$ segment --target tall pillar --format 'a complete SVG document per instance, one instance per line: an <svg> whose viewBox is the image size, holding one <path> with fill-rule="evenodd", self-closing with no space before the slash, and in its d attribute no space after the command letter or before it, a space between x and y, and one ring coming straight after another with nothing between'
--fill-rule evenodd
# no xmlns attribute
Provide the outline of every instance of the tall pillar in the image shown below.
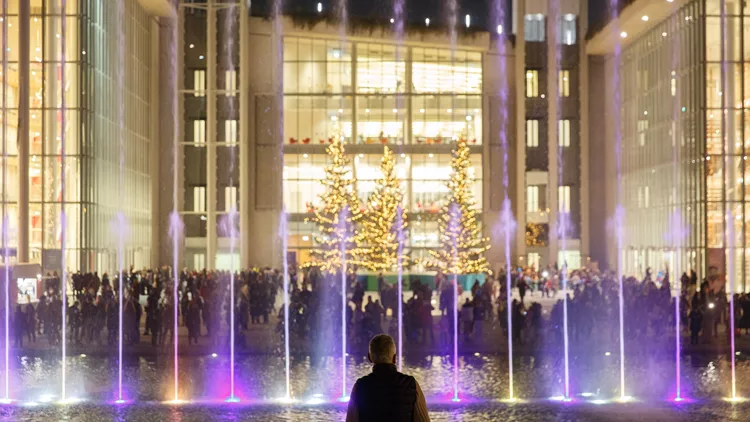
<svg viewBox="0 0 750 422"><path fill-rule="evenodd" d="M150 247L149 268L157 268L160 264L160 254L163 235L162 226L162 207L160 201L160 165L161 161L160 156L161 147L160 142L160 123L163 119L160 108L160 84L162 75L160 57L161 49L160 30L158 20L152 20L150 26L151 43L150 68L150 81L149 103L150 107L149 128L149 173L151 180L151 226Z"/></svg>
<svg viewBox="0 0 750 422"><path fill-rule="evenodd" d="M579 89L578 93L579 107L580 171L580 242L581 264L586 265L590 256L590 226L589 205L590 201L589 182L589 73L588 58L586 54L586 41L585 37L588 27L588 2L580 2L578 24L577 39L579 62Z"/></svg>
<svg viewBox="0 0 750 422"><path fill-rule="evenodd" d="M29 261L29 234L30 228L29 221L29 157L30 145L29 134L30 130L29 113L29 106L30 84L29 80L30 42L30 5L28 1L20 1L19 5L18 28L19 52L19 74L18 81L19 85L18 106L18 130L17 134L18 144L18 178L19 182L18 197L18 235L17 262L24 263Z"/></svg>
<svg viewBox="0 0 750 422"><path fill-rule="evenodd" d="M547 88L546 92L547 108L547 121L548 171L547 200L548 216L548 257L547 264L554 264L557 260L559 244L558 231L559 227L558 198L559 175L558 156L558 112L559 106L558 102L559 96L558 81L559 75L557 46L557 24L559 13L557 0L548 0L546 26L547 44Z"/></svg>
<svg viewBox="0 0 750 422"><path fill-rule="evenodd" d="M207 69L206 73L207 89L206 99L207 107L206 157L207 163L206 170L206 208L207 216L206 247L206 268L210 270L214 269L216 264L217 244L217 155L216 147L217 137L216 82L217 71L216 66L218 58L216 52L217 40L216 10L213 1L209 1L207 13L207 51L206 55Z"/></svg>
<svg viewBox="0 0 750 422"><path fill-rule="evenodd" d="M517 0L515 10L516 31L515 56L515 92L516 96L515 103L516 134L515 138L516 148L515 160L516 164L515 181L516 187L515 192L514 211L516 222L516 260L526 255L526 242L525 238L526 218L525 196L526 192L526 132L526 95L525 90L526 80L525 49L526 45L525 38L525 0Z"/></svg>
<svg viewBox="0 0 750 422"><path fill-rule="evenodd" d="M251 148L250 137L250 124L249 91L247 81L249 77L249 12L246 1L241 1L239 18L240 22L240 63L238 87L239 91L239 168L240 178L238 187L239 191L239 208L240 263L240 268L250 268L250 216L249 210L250 206L250 159L249 152Z"/></svg>

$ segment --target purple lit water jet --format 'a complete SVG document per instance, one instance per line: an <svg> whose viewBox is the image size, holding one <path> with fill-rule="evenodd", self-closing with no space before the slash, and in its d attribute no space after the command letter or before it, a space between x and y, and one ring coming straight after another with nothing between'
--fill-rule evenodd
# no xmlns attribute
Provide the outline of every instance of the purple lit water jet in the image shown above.
<svg viewBox="0 0 750 422"><path fill-rule="evenodd" d="M554 187L557 191L557 208L558 212L554 222L557 233L563 253L563 261L559 275L560 276L563 295L563 321L564 373L564 398L569 401L571 397L570 390L569 341L568 303L568 290L567 261L564 254L566 250L567 222L569 215L569 204L563 202L560 197L559 189L562 185L564 165L564 151L565 145L561 142L557 142L557 181ZM551 92L552 97L551 101L555 108L554 122L560 122L561 96L559 86L560 81L558 76L561 65L560 39L558 41L556 28L560 19L559 8L559 0L549 0L547 23L548 27L549 41L552 45L554 59L549 70L550 79L552 83ZM559 257L550 257L556 261ZM558 140L561 134L557 132Z"/></svg>
<svg viewBox="0 0 750 422"><path fill-rule="evenodd" d="M403 256L403 248L405 240L403 229L403 210L400 203L397 209L397 218L396 222L398 246L397 257L397 293L398 297L397 316L398 342L397 346L398 356L398 370L401 371L403 364ZM404 0L393 0L393 17L391 21L394 25L394 30L396 42L396 62L399 63L404 34ZM402 96L396 96L397 109L402 109Z"/></svg>
<svg viewBox="0 0 750 422"><path fill-rule="evenodd" d="M454 374L454 392L453 401L459 401L459 373L458 366L459 362L458 355L458 307L459 303L458 290L458 271L457 258L458 238L454 236L453 243L454 260L453 283L454 294L453 319L453 330L454 342L453 346ZM458 7L457 0L446 0L447 18L450 36L451 58L451 66L455 65L457 41L457 11ZM458 225L460 224L458 216L460 212L455 204L454 205L451 224ZM455 100L455 96L451 96L451 108L454 109ZM452 233L456 233L457 228L453 227Z"/></svg>
<svg viewBox="0 0 750 422"><path fill-rule="evenodd" d="M66 0L61 0L60 9L61 32L60 71L61 94L60 103L60 148L61 162L60 185L60 224L61 252L62 318L61 323L62 327L62 365L61 388L61 399L64 403L66 399L66 336L67 326L66 322L67 306L66 241L66 219L64 206L65 200L65 174L66 152L65 143L66 133L66 106L65 101L66 69L66 43L67 39L65 10L67 12Z"/></svg>
<svg viewBox="0 0 750 422"><path fill-rule="evenodd" d="M285 207L282 207L281 217L280 232L282 243L283 279L284 309L284 321L285 363L285 370L286 392L285 399L291 399L290 372L290 350L289 327L289 312L290 298L289 294L290 282L288 265L288 260L286 252L287 248L288 218Z"/></svg>
<svg viewBox="0 0 750 422"><path fill-rule="evenodd" d="M621 117L619 112L612 113L615 142L615 159L616 203L614 212L613 227L615 234L617 262L617 275L619 291L618 299L619 313L619 338L620 360L620 399L627 398L625 387L624 305L623 266L624 219L625 215L623 203L622 164L622 144ZM619 68L621 61L621 38L617 38L614 48L612 72L613 102L613 110L620 110L621 100ZM610 12L615 29L614 33L619 33L619 0L609 0Z"/></svg>
<svg viewBox="0 0 750 422"><path fill-rule="evenodd" d="M498 134L503 153L502 170L502 180L504 196L502 209L500 217L500 221L505 249L506 286L508 340L508 400L514 401L513 356L512 323L512 313L511 309L512 297L511 264L511 252L510 239L515 225L513 218L510 199L508 195L509 182L508 155L508 142L506 129L508 118L508 85L506 77L502 77L498 80L500 84L499 93L499 110L500 130ZM498 74L506 75L507 64L506 51L506 38L499 32L496 36L495 44L498 60ZM495 27L502 28L505 20L505 13L504 2L500 0L494 0L491 14L495 20Z"/></svg>
<svg viewBox="0 0 750 422"><path fill-rule="evenodd" d="M282 210L280 216L280 236L282 243L283 280L284 300L284 327L285 381L285 395L281 401L288 403L292 401L290 374L290 361L289 314L290 298L289 293L290 283L289 266L287 254L288 242L288 216L285 205L282 205ZM272 8L273 26L273 30L277 45L278 56L276 61L278 74L283 74L283 66L279 66L283 61L283 39L282 12L283 0L274 0ZM279 99L279 104L283 103L283 78L278 78L277 84L278 84L277 90ZM283 133L283 108L279 108L279 133ZM282 170L284 166L284 153L282 147L281 152L281 156Z"/></svg>
<svg viewBox="0 0 750 422"><path fill-rule="evenodd" d="M118 58L118 64L115 69L117 82L118 131L119 143L119 188L121 192L125 189L123 172L125 152L124 149L124 103L123 92L124 88L125 48L124 22L122 18L117 20ZM118 225L118 245L117 264L119 273L118 294L118 332L118 382L117 401L124 401L122 384L123 374L123 301L124 297L123 292L123 286L125 282L123 277L124 257L124 244L125 216L121 210L117 214L116 218ZM124 17L124 0L117 0L117 16Z"/></svg>
<svg viewBox="0 0 750 422"><path fill-rule="evenodd" d="M725 175L725 186L723 190L723 199L726 214L724 222L726 226L726 250L727 262L726 271L729 281L730 354L731 362L731 399L737 399L736 388L736 358L735 327L735 281L736 277L735 262L735 220L733 210L736 190L734 171L734 130L734 116L727 112L734 108L734 77L729 76L729 62L734 60L731 56L734 50L733 36L737 33L733 27L730 35L728 5L726 0L720 0L721 52L721 92L726 93L722 97L722 132L724 143L723 147ZM732 11L732 15L737 11Z"/></svg>
<svg viewBox="0 0 750 422"><path fill-rule="evenodd" d="M230 324L229 330L230 334L230 390L228 402L235 402L239 401L235 394L235 270L235 254L237 234L236 226L237 204L233 201L226 217L226 234L229 238L230 260ZM233 58L235 42L234 35L236 4L227 4L225 11L225 36L223 41L227 74L235 78L229 86L235 86L236 79L236 72ZM236 161L235 147L230 147L229 174L229 186L234 186L234 172ZM234 117L234 101L228 101L228 115ZM227 96L236 96L237 92L225 92ZM238 139L231 139L231 143L236 143Z"/></svg>
<svg viewBox="0 0 750 422"><path fill-rule="evenodd" d="M184 228L178 209L179 200L178 193L180 187L178 182L179 160L181 150L179 134L180 130L180 116L178 110L179 95L178 74L181 70L177 68L178 62L179 24L179 18L172 19L172 29L169 59L169 74L171 78L170 82L172 86L171 98L172 136L172 173L173 179L172 194L173 208L169 220L169 235L172 240L172 272L173 290L172 294L173 308L173 363L174 367L173 380L173 398L172 403L180 403L178 383L179 378L178 353L178 314L179 298L178 294L179 276L179 261L180 243Z"/></svg>
<svg viewBox="0 0 750 422"><path fill-rule="evenodd" d="M346 383L346 377L347 371L346 364L347 326L347 275L346 244L347 231L346 218L348 213L346 208L343 208L338 216L339 231L338 235L340 240L340 252L341 265L340 267L341 279L342 315L342 338L341 336L342 346L341 354L342 358L342 392L341 399L348 398Z"/></svg>
<svg viewBox="0 0 750 422"><path fill-rule="evenodd" d="M3 156L2 171L2 187L3 191L2 200L2 239L3 259L4 281L4 298L5 314L4 327L5 331L4 356L4 384L5 388L4 401L10 401L10 366L9 351L10 329L10 266L8 246L9 221L7 210L7 204L6 192L8 180L7 173L8 154L7 131L7 83L2 83L2 152ZM8 37L7 33L8 19L7 0L3 0L2 5L2 74L7 76L8 64L8 53L7 43Z"/></svg>
<svg viewBox="0 0 750 422"><path fill-rule="evenodd" d="M403 221L403 210L400 203L397 208L396 222L398 246L397 253L397 286L398 304L397 309L398 317L398 343L397 347L398 355L398 370L401 371L403 363L403 276L403 249L405 238L404 240Z"/></svg>

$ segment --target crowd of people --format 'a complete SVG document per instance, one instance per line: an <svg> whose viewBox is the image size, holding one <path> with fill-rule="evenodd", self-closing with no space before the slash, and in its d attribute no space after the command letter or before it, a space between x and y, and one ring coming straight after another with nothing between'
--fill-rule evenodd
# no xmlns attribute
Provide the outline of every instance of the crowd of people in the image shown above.
<svg viewBox="0 0 750 422"><path fill-rule="evenodd" d="M434 277L404 276L403 296L399 299L397 286L382 274L377 277L377 295L368 290L366 279L349 274L343 279L346 291L342 291L342 276L324 274L314 268L289 269L289 333L291 346L302 349L320 345L335 345L344 328L352 345L365 345L372 336L384 332L397 336L400 299L405 341L410 343L442 347L452 344L455 331L461 334L462 341L483 341L491 327L499 327L519 345L531 347L562 341L564 302L559 292L567 295L568 337L573 343L612 340L619 335L619 282L614 274L585 268L569 271L552 266L543 269L519 268L477 278L468 292L450 276L438 272ZM17 305L11 314L12 337L16 347L42 340L53 346L60 345L64 323L69 344L113 346L119 343L120 324L119 303L122 299L122 335L125 345L148 343L141 339L149 336L152 347L164 347L173 341L175 322L187 331L188 345L227 343L231 306L235 312L235 339L240 349L247 345L246 335L251 325L268 325L276 312L276 332L284 336L283 275L277 268L253 269L232 274L224 271L180 271L177 286L178 307L174 306L174 277L169 267L157 270L127 271L122 274L123 294L120 299L120 274L74 273L68 281L70 295L63 313L60 277L53 273L45 278L44 292L35 304L31 299ZM695 343L710 342L727 330L729 307L724 283L717 277L709 277L698 283L696 272L684 273L675 287L669 272L653 273L648 269L643 278L622 278L625 333L631 341L657 341L674 335L675 318L679 317L682 331ZM750 295L740 294L735 297L735 319L738 332L750 332ZM506 288L508 280L516 293L508 305ZM230 287L235 286L235 302L231 303ZM343 324L341 310L344 302L347 306ZM512 322L509 334L508 313Z"/></svg>

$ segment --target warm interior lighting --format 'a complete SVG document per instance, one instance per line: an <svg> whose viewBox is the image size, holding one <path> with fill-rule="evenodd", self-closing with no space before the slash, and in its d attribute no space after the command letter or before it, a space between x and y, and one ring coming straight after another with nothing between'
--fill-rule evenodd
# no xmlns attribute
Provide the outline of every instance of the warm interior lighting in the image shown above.
<svg viewBox="0 0 750 422"><path fill-rule="evenodd" d="M646 15L643 15L641 18L642 21L647 22L649 19L650 18Z"/></svg>
<svg viewBox="0 0 750 422"><path fill-rule="evenodd" d="M620 37L622 38L626 38L628 34L626 33L628 32L624 32L624 31L620 33Z"/></svg>

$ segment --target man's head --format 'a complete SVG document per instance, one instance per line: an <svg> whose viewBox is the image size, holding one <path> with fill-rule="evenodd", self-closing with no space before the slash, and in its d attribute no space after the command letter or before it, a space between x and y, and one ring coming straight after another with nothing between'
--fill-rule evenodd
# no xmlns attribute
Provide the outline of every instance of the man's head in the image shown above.
<svg viewBox="0 0 750 422"><path fill-rule="evenodd" d="M385 334L380 334L373 337L369 344L369 348L368 359L375 364L396 364L396 346L393 338Z"/></svg>

